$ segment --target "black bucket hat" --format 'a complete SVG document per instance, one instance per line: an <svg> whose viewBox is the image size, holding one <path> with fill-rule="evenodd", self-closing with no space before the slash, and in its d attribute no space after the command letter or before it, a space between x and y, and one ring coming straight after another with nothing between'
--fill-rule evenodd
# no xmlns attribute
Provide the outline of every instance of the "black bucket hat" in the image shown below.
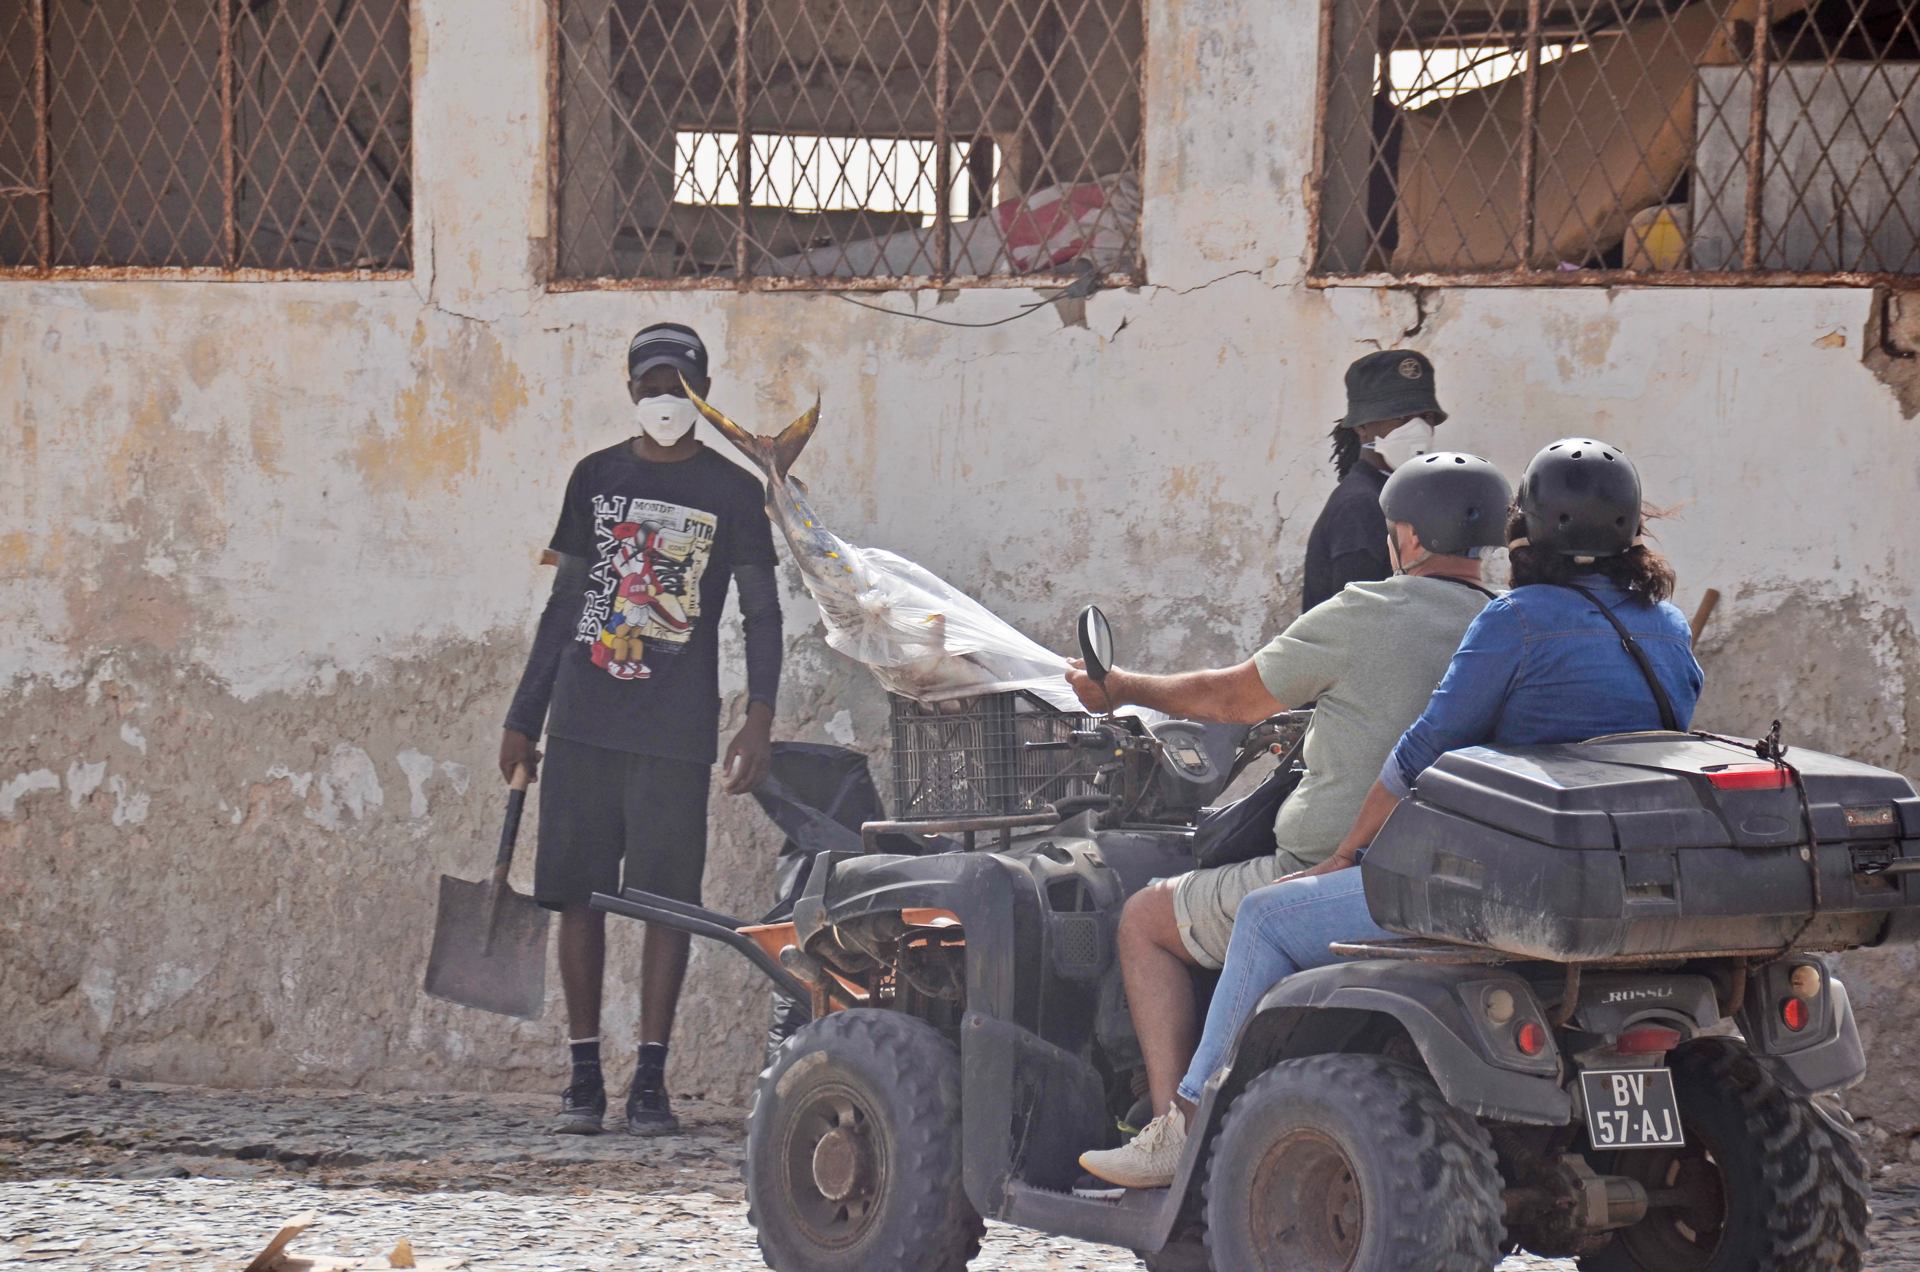
<svg viewBox="0 0 1920 1272"><path fill-rule="evenodd" d="M1437 401L1433 363L1417 351L1395 349L1367 354L1351 364L1345 374L1347 412L1338 422L1341 427L1355 428L1382 420L1424 415L1436 427L1448 417Z"/></svg>

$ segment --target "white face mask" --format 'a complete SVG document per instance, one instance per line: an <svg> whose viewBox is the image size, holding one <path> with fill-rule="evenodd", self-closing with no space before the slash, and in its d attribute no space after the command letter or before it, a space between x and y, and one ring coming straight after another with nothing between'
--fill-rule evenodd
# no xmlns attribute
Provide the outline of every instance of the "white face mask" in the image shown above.
<svg viewBox="0 0 1920 1272"><path fill-rule="evenodd" d="M1415 417L1400 425L1389 434L1373 442L1373 448L1388 465L1390 471L1396 471L1420 455L1427 454L1434 449L1435 427L1422 417Z"/></svg>
<svg viewBox="0 0 1920 1272"><path fill-rule="evenodd" d="M665 394L643 397L635 406L637 420L644 434L660 446L671 446L682 440L691 432L698 417L697 409L688 398Z"/></svg>

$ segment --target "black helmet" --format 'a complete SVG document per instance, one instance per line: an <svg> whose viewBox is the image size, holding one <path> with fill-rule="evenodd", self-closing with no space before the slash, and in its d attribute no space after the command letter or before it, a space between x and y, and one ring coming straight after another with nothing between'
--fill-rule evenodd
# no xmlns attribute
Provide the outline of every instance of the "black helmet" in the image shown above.
<svg viewBox="0 0 1920 1272"><path fill-rule="evenodd" d="M1618 555L1634 545L1641 530L1642 486L1636 469L1621 450L1602 441L1565 437L1538 452L1523 474L1517 507L1525 517L1528 546L1557 555L1590 558Z"/></svg>
<svg viewBox="0 0 1920 1272"><path fill-rule="evenodd" d="M1506 478L1486 459L1458 452L1435 452L1417 457L1393 472L1380 492L1380 507L1388 521L1410 524L1426 551L1443 555L1462 555L1472 548L1504 546L1507 514L1514 494Z"/></svg>

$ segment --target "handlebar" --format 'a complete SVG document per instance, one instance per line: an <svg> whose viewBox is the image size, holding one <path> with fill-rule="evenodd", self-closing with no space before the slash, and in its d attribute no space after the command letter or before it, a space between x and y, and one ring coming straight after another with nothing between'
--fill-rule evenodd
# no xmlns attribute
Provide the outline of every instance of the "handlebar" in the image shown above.
<svg viewBox="0 0 1920 1272"><path fill-rule="evenodd" d="M1024 743L1024 749L1030 751L1137 749L1144 745L1151 745L1151 738L1139 738L1122 729L1106 725L1098 725L1091 729L1074 730L1064 739Z"/></svg>

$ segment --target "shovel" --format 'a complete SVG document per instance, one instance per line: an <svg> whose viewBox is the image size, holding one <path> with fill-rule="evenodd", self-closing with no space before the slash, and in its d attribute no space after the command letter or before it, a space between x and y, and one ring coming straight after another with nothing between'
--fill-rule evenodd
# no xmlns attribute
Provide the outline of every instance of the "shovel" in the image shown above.
<svg viewBox="0 0 1920 1272"><path fill-rule="evenodd" d="M505 818L494 868L487 881L473 882L441 875L436 926L424 987L427 994L472 1007L526 1019L539 1018L544 1002L548 915L532 898L513 891L506 883L532 770L518 766L511 782Z"/></svg>

